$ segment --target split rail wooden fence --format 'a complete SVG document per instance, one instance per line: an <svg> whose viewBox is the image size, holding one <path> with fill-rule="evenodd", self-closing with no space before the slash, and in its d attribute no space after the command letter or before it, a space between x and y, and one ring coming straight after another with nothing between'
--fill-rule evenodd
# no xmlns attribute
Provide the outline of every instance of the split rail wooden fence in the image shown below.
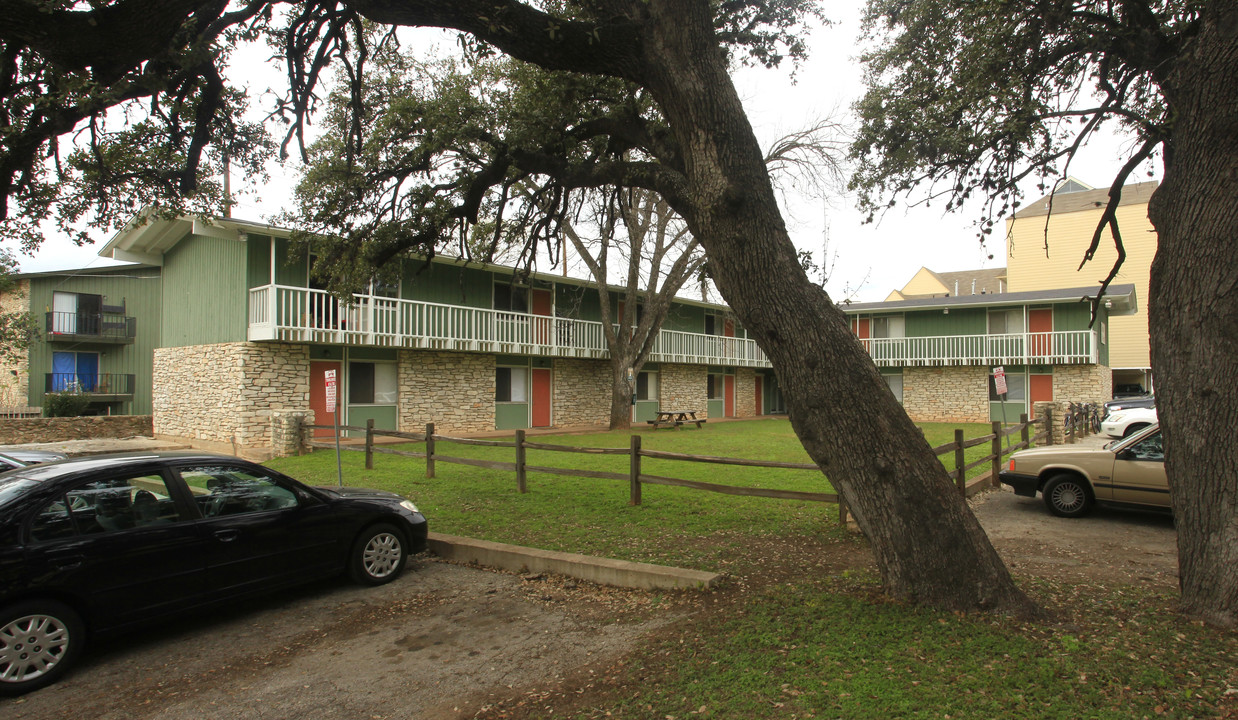
<svg viewBox="0 0 1238 720"><path fill-rule="evenodd" d="M373 470L374 454L426 459L426 478L435 478L437 463L443 462L514 472L518 491L528 492L527 475L534 473L623 481L628 483L630 505L642 504L642 485L664 485L741 496L787 499L839 504L839 523L846 522L847 510L837 493L819 493L725 485L649 474L642 472L642 458L708 463L735 466L821 471L816 464L771 461L684 454L642 449L642 435L632 434L628 448L594 448L541 443L528 440L524 430L516 430L514 441L451 437L435 434L433 423L427 424L424 434L375 429L371 419L366 426L338 426L339 431L365 432L365 446L341 445L339 449L365 453L365 467ZM1004 456L1037 442L1051 443L1050 421L1048 416L1029 421L1027 415L1022 415L1019 423L1003 428L1000 422L992 422L992 433L967 440L962 429L956 429L954 441L932 448L936 456L953 456L954 469L947 468L961 494L968 498L985 487L998 485L998 476ZM628 455L629 473L529 465L525 459L529 449L556 452L602 455ZM514 462L508 462L448 456L440 453L438 443L514 448ZM388 437L424 444L425 451L398 450L374 444L375 437ZM969 463L965 461L965 450L988 443L991 453ZM335 449L335 441L311 440L309 444L312 448ZM987 472L968 481L968 471L986 465L990 466ZM304 425L306 431L318 429L338 431L334 425ZM1002 440L1018 434L1020 442L1003 445ZM1033 431L1036 425L1044 425L1044 431Z"/></svg>

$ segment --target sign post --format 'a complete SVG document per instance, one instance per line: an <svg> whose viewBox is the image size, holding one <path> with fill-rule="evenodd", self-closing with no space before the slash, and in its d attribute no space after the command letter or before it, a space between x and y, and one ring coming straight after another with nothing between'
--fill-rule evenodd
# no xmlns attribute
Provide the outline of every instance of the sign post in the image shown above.
<svg viewBox="0 0 1238 720"><path fill-rule="evenodd" d="M342 488L342 468L340 444L340 429L338 404L337 400L338 396L337 369L325 370L325 388L326 410L334 416L335 440L337 459L337 468L338 486Z"/></svg>
<svg viewBox="0 0 1238 720"><path fill-rule="evenodd" d="M1003 426L1007 423L1006 410L1005 406L1007 397L1008 388L1003 366L998 366L993 368L993 374L995 389L1000 398ZM1009 449L1010 441L1007 435L1007 449Z"/></svg>

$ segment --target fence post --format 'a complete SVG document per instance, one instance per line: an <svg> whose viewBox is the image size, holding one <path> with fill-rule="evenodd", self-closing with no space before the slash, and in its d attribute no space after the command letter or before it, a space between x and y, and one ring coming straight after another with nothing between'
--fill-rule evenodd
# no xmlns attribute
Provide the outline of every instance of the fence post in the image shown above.
<svg viewBox="0 0 1238 720"><path fill-rule="evenodd" d="M630 440L630 505L641 505L641 487L640 480L641 462L640 458L641 446L641 435L637 434L632 434Z"/></svg>
<svg viewBox="0 0 1238 720"><path fill-rule="evenodd" d="M1054 445L1054 430L1052 409L1049 407L1045 407L1043 418L1045 425L1046 441L1046 445L1050 446Z"/></svg>
<svg viewBox="0 0 1238 720"><path fill-rule="evenodd" d="M515 433L515 445L516 457L515 461L517 486L520 493L527 493L526 476L526 459L525 436L525 430L521 429L517 429Z"/></svg>
<svg viewBox="0 0 1238 720"><path fill-rule="evenodd" d="M1025 413L1020 415L1021 431L1021 444L1025 447L1030 447L1031 443L1029 418L1027 414Z"/></svg>
<svg viewBox="0 0 1238 720"><path fill-rule="evenodd" d="M1000 482L998 476L1002 463L1002 456L1001 435L1003 431L1002 423L993 420L992 427L994 436L991 447L993 456L991 463L991 475L990 482L993 487L1000 487Z"/></svg>
<svg viewBox="0 0 1238 720"><path fill-rule="evenodd" d="M368 471L373 469L373 459L374 419L367 419L366 427L365 448L365 467Z"/></svg>
<svg viewBox="0 0 1238 720"><path fill-rule="evenodd" d="M426 476L429 480L435 478L435 460L434 462L435 446L434 436L435 428L434 423L427 423L425 431L426 461Z"/></svg>
<svg viewBox="0 0 1238 720"><path fill-rule="evenodd" d="M838 504L839 522L840 526L845 526L847 522L848 510L846 503L841 493L836 487L835 492L838 498Z"/></svg>
<svg viewBox="0 0 1238 720"><path fill-rule="evenodd" d="M966 498L966 487L964 449L963 445L964 441L964 432L961 428L955 430L954 434L955 452L955 464L956 484L961 494Z"/></svg>

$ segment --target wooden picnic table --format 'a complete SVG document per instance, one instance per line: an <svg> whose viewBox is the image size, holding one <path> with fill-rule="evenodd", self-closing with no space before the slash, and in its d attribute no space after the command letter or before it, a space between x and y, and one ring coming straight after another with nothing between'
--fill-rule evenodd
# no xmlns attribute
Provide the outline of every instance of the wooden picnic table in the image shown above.
<svg viewBox="0 0 1238 720"><path fill-rule="evenodd" d="M658 410L655 419L646 421L655 430L663 427L681 429L685 423L694 423L699 430L707 420L703 418L697 418L696 410L672 410L668 411Z"/></svg>

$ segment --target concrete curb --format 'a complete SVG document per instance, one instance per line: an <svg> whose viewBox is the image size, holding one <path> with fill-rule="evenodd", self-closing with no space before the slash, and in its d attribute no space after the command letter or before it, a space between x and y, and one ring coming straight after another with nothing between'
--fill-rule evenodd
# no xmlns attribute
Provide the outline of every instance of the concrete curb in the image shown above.
<svg viewBox="0 0 1238 720"><path fill-rule="evenodd" d="M706 589L715 587L721 578L720 574L687 569L610 559L517 546L431 532L428 539L428 549L442 558L458 562L472 563L517 572L550 572L607 585L650 590L695 588Z"/></svg>

